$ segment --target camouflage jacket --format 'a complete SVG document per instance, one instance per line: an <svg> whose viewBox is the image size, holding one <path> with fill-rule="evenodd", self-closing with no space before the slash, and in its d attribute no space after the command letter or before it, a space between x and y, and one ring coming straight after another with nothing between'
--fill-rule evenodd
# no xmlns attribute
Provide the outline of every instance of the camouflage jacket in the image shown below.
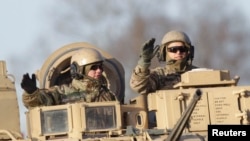
<svg viewBox="0 0 250 141"><path fill-rule="evenodd" d="M34 92L35 93L29 94L24 91L22 98L25 107L45 106L52 105L64 104L66 103L78 101L92 102L111 101L116 100L115 94L114 94L107 88L105 84L106 81L99 82L91 80L90 80L86 78L82 80L79 80L73 79L71 83L69 84L65 84L57 86L54 86L48 89L39 89Z"/></svg>
<svg viewBox="0 0 250 141"><path fill-rule="evenodd" d="M168 70L167 67L158 67L151 70L148 70L144 71L138 66L136 66L136 67L132 73L130 81L130 87L135 91L140 94L147 94L151 92L155 92L156 90L165 89L169 89L173 88L174 85L181 81L181 73L180 73L173 71ZM184 71L188 71L194 68L198 68L195 66L191 66Z"/></svg>

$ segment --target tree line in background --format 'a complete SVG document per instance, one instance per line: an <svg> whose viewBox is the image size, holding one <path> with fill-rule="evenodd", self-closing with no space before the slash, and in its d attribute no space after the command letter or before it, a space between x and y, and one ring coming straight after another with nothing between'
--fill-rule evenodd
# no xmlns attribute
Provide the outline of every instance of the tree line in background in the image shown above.
<svg viewBox="0 0 250 141"><path fill-rule="evenodd" d="M70 1L64 0L60 6L64 6L63 10L59 11L54 8L53 17L58 17L52 19L53 29L56 35L66 38L71 38L80 37L85 41L89 42L99 47L104 49L120 61L124 66L126 74L126 94L132 93L129 87L129 81L130 75L137 62L141 45L152 37L156 38L156 43L160 44L161 40L165 33L173 29L179 29L185 31L190 37L195 47L195 51L194 64L200 67L219 69L225 69L230 70L232 75L238 75L243 78L242 83L250 84L250 71L249 73L250 65L247 64L249 48L247 47L249 43L249 27L245 17L233 5L224 0L219 2L215 0L205 1L198 2L194 0L185 1L179 0L167 0L169 1L159 0L154 1L146 0L135 0L120 1L116 0L102 1L94 0L90 1L86 0L74 0ZM132 95L126 95L127 98L135 97ZM154 59L155 65L158 63Z"/></svg>

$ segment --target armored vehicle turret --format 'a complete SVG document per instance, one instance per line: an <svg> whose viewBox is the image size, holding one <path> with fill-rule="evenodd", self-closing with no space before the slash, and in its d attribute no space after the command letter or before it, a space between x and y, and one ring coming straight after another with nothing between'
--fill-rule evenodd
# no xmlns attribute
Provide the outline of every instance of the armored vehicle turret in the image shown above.
<svg viewBox="0 0 250 141"><path fill-rule="evenodd" d="M47 58L42 66L36 73L37 79L41 88L47 88L51 86L70 82L70 76L69 68L71 55L82 47L88 47L98 49L106 59L104 65L105 75L110 83L110 87L117 95L119 101L103 102L97 102L87 103L83 101L79 102L74 102L62 105L36 107L31 109L27 109L26 115L27 133L27 137L23 138L20 133L18 107L14 83L8 79L6 72L6 67L3 61L0 66L1 72L0 107L1 113L7 113L0 116L0 139L13 140L45 141L46 140L65 140L110 141L152 141L175 140L199 140L207 140L208 129L208 125L225 124L248 125L250 113L250 86L238 86L239 77L231 78L229 70L216 70L203 68L190 71L181 75L181 82L175 85L173 89L163 89L147 95L141 95L133 98L126 102L123 101L125 96L130 94L125 93L125 84L124 77L125 73L122 65L108 53L87 43L83 42L70 44L58 49ZM149 113L154 113L154 125L149 124L150 122ZM6 112L7 109L13 112Z"/></svg>

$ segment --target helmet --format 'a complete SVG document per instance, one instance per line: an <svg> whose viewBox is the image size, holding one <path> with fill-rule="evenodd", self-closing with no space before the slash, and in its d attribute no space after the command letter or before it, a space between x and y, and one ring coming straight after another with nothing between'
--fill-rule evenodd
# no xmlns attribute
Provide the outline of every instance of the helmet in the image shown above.
<svg viewBox="0 0 250 141"><path fill-rule="evenodd" d="M172 31L171 31L165 34L162 40L161 44L167 44L174 41L180 41L188 45L189 47L191 44L191 42L189 38L186 33L179 31L174 31L176 30Z"/></svg>
<svg viewBox="0 0 250 141"><path fill-rule="evenodd" d="M72 54L71 61L71 73L72 77L77 77L86 73L85 68L87 65L95 63L102 62L104 61L104 59L100 52L97 50L93 48L82 48L73 55Z"/></svg>
<svg viewBox="0 0 250 141"><path fill-rule="evenodd" d="M167 58L166 54L165 49L168 44L172 42L179 41L184 43L187 48L188 46L189 50L189 54L188 59L193 60L194 51L194 47L193 47L189 38L186 33L185 33L181 31L174 30L172 31L171 31L165 34L163 38L161 43L162 45L160 47L158 57L159 61L166 61L166 56Z"/></svg>
<svg viewBox="0 0 250 141"><path fill-rule="evenodd" d="M103 57L100 52L95 49L91 48L84 48L78 51L73 55L72 54L71 61L71 65L72 63L76 63L80 66L82 66L90 64L97 62L99 62L103 61Z"/></svg>

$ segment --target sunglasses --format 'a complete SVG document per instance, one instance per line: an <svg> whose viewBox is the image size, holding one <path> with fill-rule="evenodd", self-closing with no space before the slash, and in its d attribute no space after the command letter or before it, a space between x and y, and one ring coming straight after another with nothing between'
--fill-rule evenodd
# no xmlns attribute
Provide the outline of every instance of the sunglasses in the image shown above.
<svg viewBox="0 0 250 141"><path fill-rule="evenodd" d="M179 51L181 53L187 52L188 50L188 48L184 46L175 46L173 47L167 48L168 53L169 52L176 53Z"/></svg>
<svg viewBox="0 0 250 141"><path fill-rule="evenodd" d="M97 65L92 65L90 68L90 70L95 70L99 69L103 70L103 68L102 64L95 64Z"/></svg>

